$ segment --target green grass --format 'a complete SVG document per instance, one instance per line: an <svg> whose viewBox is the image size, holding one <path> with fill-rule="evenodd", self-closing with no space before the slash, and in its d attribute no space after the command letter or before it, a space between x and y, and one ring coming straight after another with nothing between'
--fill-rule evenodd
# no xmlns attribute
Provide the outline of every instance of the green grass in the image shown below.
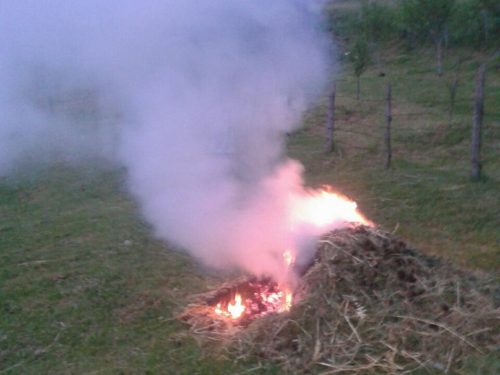
<svg viewBox="0 0 500 375"><path fill-rule="evenodd" d="M397 48L388 52L384 64L385 77L378 77L375 67L371 67L362 77L361 102L354 100L355 81L347 65L343 75L337 77L335 138L336 150L328 155L323 152L326 103L319 104L306 118L304 129L292 137L289 146L290 154L305 164L308 182L314 185L328 183L359 202L361 208L370 218L387 229L397 229L398 234L426 252L441 255L461 265L491 271L500 270L500 71L492 64L488 65L485 88L485 109L482 153L483 167L483 179L475 182L470 179L471 164L469 160L472 108L475 92L475 69L462 71L457 93L457 103L452 120L448 119L449 98L446 83L454 78L454 65L450 62L465 51L450 50L446 52L444 75L440 79L432 68L429 72L426 67L433 63L433 50L421 50L411 55L402 63ZM385 147L384 141L385 127L385 92L388 82L392 87L392 163L390 171L384 169ZM474 67L486 57L478 55L469 57L465 60Z"/></svg>
<svg viewBox="0 0 500 375"><path fill-rule="evenodd" d="M212 358L186 333L188 327L174 319L191 294L205 292L231 277L205 269L184 253L176 251L153 237L150 228L139 219L137 207L122 189L124 172L88 166L73 168L61 166L22 171L0 181L0 374L244 374L280 374L279 370L269 364L239 363L233 358ZM499 71L490 66L487 77L484 153L484 180L470 181L468 155L471 109L466 103L457 108L452 123L448 122L446 81L452 76L453 56L448 55L445 76L438 79L433 70L433 51L420 51L407 57L395 48L388 52L384 60L385 78L377 77L374 67L362 76L362 99L378 100L384 98L385 86L389 81L393 84L394 138L393 164L390 170L384 170L383 102L357 102L351 98L355 82L346 66L337 86L337 129L364 132L367 136L339 131L335 135L338 148L331 154L324 153L325 103L321 102L305 118L304 128L289 137L289 154L305 164L307 185L316 186L328 184L357 201L362 211L372 220L411 243L425 253L436 254L470 269L497 272L500 266L500 108ZM466 102L473 98L475 67L480 55L469 57L459 88L458 98ZM499 367L498 357L478 357L465 367L465 373L474 374L478 367L484 374L495 374ZM397 117L397 113L419 113L419 116Z"/></svg>
<svg viewBox="0 0 500 375"><path fill-rule="evenodd" d="M196 342L185 335L186 327L174 318L191 294L202 292L222 282L225 278L202 268L186 255L172 250L166 244L153 239L149 228L137 218L137 210L129 197L121 191L123 172L88 168L72 169L61 167L11 177L0 182L0 334L0 374L230 374L249 369L247 365L205 357ZM270 367L253 373L262 374L275 374L276 370Z"/></svg>

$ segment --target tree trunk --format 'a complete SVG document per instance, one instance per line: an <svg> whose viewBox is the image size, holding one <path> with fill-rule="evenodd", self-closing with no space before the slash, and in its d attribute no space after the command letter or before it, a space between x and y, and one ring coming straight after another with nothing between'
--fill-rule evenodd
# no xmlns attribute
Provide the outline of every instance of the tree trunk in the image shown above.
<svg viewBox="0 0 500 375"><path fill-rule="evenodd" d="M486 9L482 9L481 13L483 17L483 21L484 31L485 42L487 42L489 38L488 21L488 13Z"/></svg>
<svg viewBox="0 0 500 375"><path fill-rule="evenodd" d="M438 38L436 43L437 45L437 72L439 77L443 76L442 75L442 38Z"/></svg>
<svg viewBox="0 0 500 375"><path fill-rule="evenodd" d="M444 42L444 44L445 48L448 48L449 42L449 34L445 23L443 26L442 34Z"/></svg>
<svg viewBox="0 0 500 375"><path fill-rule="evenodd" d="M483 91L485 71L485 65L481 64L478 70L477 77L476 96L474 109L471 144L471 158L472 168L471 177L478 180L481 176L481 167L482 167L480 158L481 140L481 131L484 105L483 96Z"/></svg>
<svg viewBox="0 0 500 375"><path fill-rule="evenodd" d="M357 77L357 92L356 90L357 96L357 100L361 99L360 98L360 75L355 76Z"/></svg>

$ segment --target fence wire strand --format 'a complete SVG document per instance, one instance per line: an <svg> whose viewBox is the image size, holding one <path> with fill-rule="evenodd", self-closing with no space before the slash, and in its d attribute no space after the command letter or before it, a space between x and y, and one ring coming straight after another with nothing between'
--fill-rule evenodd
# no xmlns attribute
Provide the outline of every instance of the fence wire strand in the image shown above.
<svg viewBox="0 0 500 375"><path fill-rule="evenodd" d="M391 141L397 150L395 154L400 155L399 145L404 148L410 145L423 146L443 146L450 142L453 147L453 141L446 141L446 132L453 131L463 132L462 140L458 134L459 142L468 142L469 135L471 128L470 124L465 125L462 121L451 121L450 112L451 102L444 100L438 104L446 109L429 108L429 111L403 112L397 112L397 107L416 103L406 102L400 102L391 98L392 113L390 113L391 123L390 130L392 134ZM352 109L347 104L336 104L341 109L339 114L335 114L334 134L353 135L363 137L367 140L386 141L384 134L387 128L387 118L385 112L385 104L388 98L380 99L369 99L353 97L350 91L346 94L336 94L335 98L354 100L358 104ZM437 155L426 154L426 159L444 159L463 163L469 159L469 152L464 152L463 156L450 155L457 150L446 150L440 149ZM471 116L474 108L475 98L457 99L453 103L455 117L465 113L464 109L457 110L457 106L470 106ZM336 137L334 143L358 150L370 151L373 147L364 147ZM483 144L483 148L490 153L500 149L500 139L498 143L493 142L496 136L488 143ZM483 125L483 130L491 130L500 129L498 124L490 121ZM369 122L359 120L359 118L365 118L371 116L380 116L380 120ZM420 119L425 119L425 124L417 123L412 126L403 122L409 120L414 122ZM487 108L484 112L485 116L490 117L500 116L498 112L488 113ZM364 103L369 104L368 111L361 108ZM381 107L373 107L373 103L382 103ZM484 158L483 163L490 161L492 157ZM337 82L355 82L346 80L337 80Z"/></svg>

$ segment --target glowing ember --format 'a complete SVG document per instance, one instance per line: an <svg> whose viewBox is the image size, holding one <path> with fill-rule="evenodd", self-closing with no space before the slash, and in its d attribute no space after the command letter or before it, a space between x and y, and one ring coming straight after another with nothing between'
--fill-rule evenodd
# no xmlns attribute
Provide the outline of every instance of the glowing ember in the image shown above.
<svg viewBox="0 0 500 375"><path fill-rule="evenodd" d="M237 293L235 297L235 301L234 305L230 303L228 305L227 309L233 319L236 319L240 317L245 309L245 307L242 303L241 295Z"/></svg>
<svg viewBox="0 0 500 375"><path fill-rule="evenodd" d="M269 279L257 280L255 279L235 287L242 291L235 293L231 290L226 294L217 298L218 303L214 307L214 312L219 315L237 320L240 322L243 320L248 322L254 319L268 314L274 312L284 312L290 309L292 301L292 292L285 286L279 285ZM235 294L233 299L228 296Z"/></svg>
<svg viewBox="0 0 500 375"><path fill-rule="evenodd" d="M292 305L292 293L285 285L284 290L285 298L284 302L281 307L278 308L278 312L282 312L289 311Z"/></svg>
<svg viewBox="0 0 500 375"><path fill-rule="evenodd" d="M225 312L221 309L221 305L219 302L214 310L216 314L221 315L225 315Z"/></svg>

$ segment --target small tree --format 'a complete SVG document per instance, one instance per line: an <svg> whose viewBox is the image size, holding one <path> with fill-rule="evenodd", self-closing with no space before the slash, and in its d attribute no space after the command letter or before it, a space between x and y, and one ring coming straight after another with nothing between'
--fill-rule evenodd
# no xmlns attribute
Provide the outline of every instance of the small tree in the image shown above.
<svg viewBox="0 0 500 375"><path fill-rule="evenodd" d="M396 29L395 16L395 12L386 6L375 3L364 1L362 4L361 13L358 22L357 28L362 36L371 46L374 51L375 58L377 65L378 73L379 77L384 75L382 71L380 53L379 51L380 45L383 41L389 39L394 33Z"/></svg>
<svg viewBox="0 0 500 375"><path fill-rule="evenodd" d="M488 42L489 38L489 32L491 27L490 22L490 17L496 18L500 16L500 2L497 0L478 0L481 10L481 14L483 19L483 23L484 33L485 42Z"/></svg>
<svg viewBox="0 0 500 375"><path fill-rule="evenodd" d="M451 41L457 45L478 48L482 46L500 47L500 0L472 0L466 2L464 1L458 2L454 8L453 15L448 22L448 28L450 32Z"/></svg>
<svg viewBox="0 0 500 375"><path fill-rule="evenodd" d="M361 74L365 71L369 63L370 59L370 55L368 45L366 41L362 40L358 40L354 45L349 55L349 59L353 65L354 73L357 79L357 98L359 101L360 93L360 78Z"/></svg>
<svg viewBox="0 0 500 375"><path fill-rule="evenodd" d="M455 6L455 0L401 0L401 17L406 27L407 31L423 39L430 37L437 47L437 72L440 77L442 74L441 64L442 60L442 44L443 36L446 31L446 23L450 17Z"/></svg>
<svg viewBox="0 0 500 375"><path fill-rule="evenodd" d="M485 33L483 29L484 26L482 13L482 9L478 1L472 1L468 2L462 2L458 3L455 9L453 17L449 20L448 24L450 32L451 41L456 45L463 46L468 46L477 48L482 44Z"/></svg>

